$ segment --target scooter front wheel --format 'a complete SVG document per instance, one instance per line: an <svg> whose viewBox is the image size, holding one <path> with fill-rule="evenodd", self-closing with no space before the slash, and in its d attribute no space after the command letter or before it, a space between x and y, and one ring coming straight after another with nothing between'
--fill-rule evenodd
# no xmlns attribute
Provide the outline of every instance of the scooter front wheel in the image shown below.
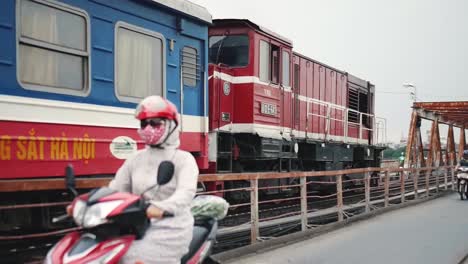
<svg viewBox="0 0 468 264"><path fill-rule="evenodd" d="M460 198L461 200L465 200L465 196L467 196L468 199L468 195L465 194L467 194L466 191L466 184L460 184L459 189Z"/></svg>

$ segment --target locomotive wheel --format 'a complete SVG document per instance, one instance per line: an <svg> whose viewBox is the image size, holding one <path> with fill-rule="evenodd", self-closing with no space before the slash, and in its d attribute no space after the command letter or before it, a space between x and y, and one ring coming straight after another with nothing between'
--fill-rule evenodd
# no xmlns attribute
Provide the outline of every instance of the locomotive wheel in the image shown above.
<svg viewBox="0 0 468 264"><path fill-rule="evenodd" d="M246 191L233 191L231 192L226 192L225 195L226 198L229 203L234 204L241 203L245 203L250 201L250 192ZM227 190L232 189L245 188L249 188L250 184L246 181L230 181L225 183L225 189Z"/></svg>
<svg viewBox="0 0 468 264"><path fill-rule="evenodd" d="M379 186L380 179L378 175L378 174L375 173L371 175L370 183L371 187L375 187Z"/></svg>

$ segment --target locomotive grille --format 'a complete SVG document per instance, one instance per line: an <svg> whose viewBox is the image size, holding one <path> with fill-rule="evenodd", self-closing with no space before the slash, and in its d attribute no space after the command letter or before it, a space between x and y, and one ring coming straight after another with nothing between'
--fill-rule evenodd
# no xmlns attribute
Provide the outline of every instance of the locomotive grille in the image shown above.
<svg viewBox="0 0 468 264"><path fill-rule="evenodd" d="M348 105L350 109L357 111L359 110L359 93L357 90L349 89L348 92ZM358 114L357 112L351 111L348 114L348 121L351 122L356 123L359 121Z"/></svg>
<svg viewBox="0 0 468 264"><path fill-rule="evenodd" d="M196 49L191 47L184 47L181 51L181 60L182 76L184 85L191 86L196 86L197 81L199 81L201 77L200 70L201 72L200 59Z"/></svg>

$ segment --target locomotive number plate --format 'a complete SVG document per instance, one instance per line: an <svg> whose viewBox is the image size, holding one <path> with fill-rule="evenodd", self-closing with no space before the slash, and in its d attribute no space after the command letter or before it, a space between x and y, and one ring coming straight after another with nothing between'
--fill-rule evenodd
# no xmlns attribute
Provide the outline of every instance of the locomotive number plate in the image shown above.
<svg viewBox="0 0 468 264"><path fill-rule="evenodd" d="M276 116L277 112L277 110L276 105L265 103L261 103L261 112L262 114Z"/></svg>

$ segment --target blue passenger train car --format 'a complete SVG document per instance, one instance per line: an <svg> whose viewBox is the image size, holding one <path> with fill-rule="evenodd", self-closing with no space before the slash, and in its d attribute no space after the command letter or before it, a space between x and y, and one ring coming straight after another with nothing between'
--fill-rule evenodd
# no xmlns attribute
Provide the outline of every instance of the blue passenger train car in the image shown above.
<svg viewBox="0 0 468 264"><path fill-rule="evenodd" d="M136 130L139 124L132 116L137 102L149 95L162 95L174 103L181 113L182 139L182 149L189 151L194 155L200 168L208 168L207 147L208 118L207 101L208 27L211 23L211 16L206 9L191 2L180 0L2 0L0 10L0 165L0 180L4 182L0 192L1 200L27 203L35 199L26 195L10 195L16 191L34 191L52 188L45 179L63 176L65 165L72 163L78 176L112 176L125 159L143 145L139 142ZM15 219L15 223L0 220L0 226L7 228L31 221L32 215L27 213L22 219ZM22 179L22 185L9 185L4 181ZM44 186L31 180L43 179Z"/></svg>

